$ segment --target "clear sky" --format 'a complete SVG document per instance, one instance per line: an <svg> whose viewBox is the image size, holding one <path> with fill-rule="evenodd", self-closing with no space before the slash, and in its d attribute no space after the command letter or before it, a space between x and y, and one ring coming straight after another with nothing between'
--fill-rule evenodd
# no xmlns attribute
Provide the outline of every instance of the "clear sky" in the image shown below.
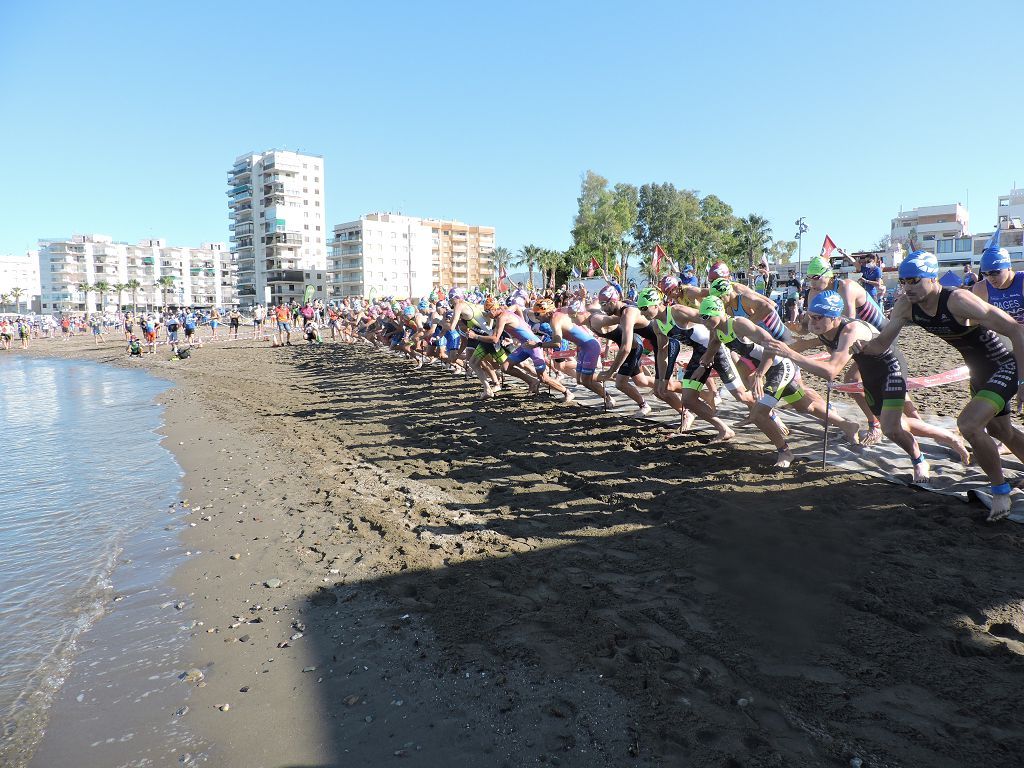
<svg viewBox="0 0 1024 768"><path fill-rule="evenodd" d="M327 220L332 225L378 209L496 226L498 244L516 250L525 244L567 248L581 176L589 168L618 183L666 182L720 196L740 215L756 212L769 218L778 238L792 238L799 215L810 224L803 255L816 253L826 231L846 249L866 248L884 234L898 209L969 200L973 231L992 229L997 197L1024 180L1019 137L1024 115L1018 68L1017 13L1013 3L905 2L814 3L674 2L393 2L389 3L65 2L10 0L0 3L0 126L7 183L0 187L0 253L25 251L39 238L97 231L127 241L162 236L175 246L228 240L226 172L239 153L270 148L296 149L325 156Z"/></svg>

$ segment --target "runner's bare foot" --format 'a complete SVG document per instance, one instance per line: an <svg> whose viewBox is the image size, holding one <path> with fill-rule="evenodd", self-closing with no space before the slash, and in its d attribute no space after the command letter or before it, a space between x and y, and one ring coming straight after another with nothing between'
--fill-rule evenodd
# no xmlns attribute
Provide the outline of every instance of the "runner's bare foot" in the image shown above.
<svg viewBox="0 0 1024 768"><path fill-rule="evenodd" d="M913 466L914 482L917 483L927 483L930 478L930 466L928 462L923 460Z"/></svg>
<svg viewBox="0 0 1024 768"><path fill-rule="evenodd" d="M794 460L794 454L787 448L778 450L777 455L777 459L774 466L778 468L789 468Z"/></svg>
<svg viewBox="0 0 1024 768"><path fill-rule="evenodd" d="M986 518L987 522L993 522L1001 520L1009 515L1010 511L1010 498L1009 494L997 494L992 496L992 505L989 514Z"/></svg>
<svg viewBox="0 0 1024 768"><path fill-rule="evenodd" d="M728 428L725 432L721 432L714 438L710 441L710 444L726 443L732 440L735 436L735 432Z"/></svg>

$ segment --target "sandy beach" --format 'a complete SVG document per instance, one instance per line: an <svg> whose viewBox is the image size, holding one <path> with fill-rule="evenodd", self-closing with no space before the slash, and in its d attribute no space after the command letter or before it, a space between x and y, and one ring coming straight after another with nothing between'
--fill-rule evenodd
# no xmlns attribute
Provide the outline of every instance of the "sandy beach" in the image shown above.
<svg viewBox="0 0 1024 768"><path fill-rule="evenodd" d="M864 476L806 465L776 472L763 440L711 446L704 431L671 441L634 421L507 394L481 405L473 385L433 368L411 375L407 361L342 344L278 349L252 341L205 347L185 361L168 361L168 352L129 362L120 343L38 341L33 352L140 366L177 384L166 396L166 441L187 473L177 521L189 556L172 578L196 624L185 655L196 674L178 684L189 711L178 719L197 741L165 759L223 766L816 766L972 766L1019 766L1024 759L1024 573L1020 570L1024 533L1017 524L980 524L981 508ZM903 345L918 374L959 364L941 346L915 334ZM931 389L917 400L924 411L955 414L966 384Z"/></svg>

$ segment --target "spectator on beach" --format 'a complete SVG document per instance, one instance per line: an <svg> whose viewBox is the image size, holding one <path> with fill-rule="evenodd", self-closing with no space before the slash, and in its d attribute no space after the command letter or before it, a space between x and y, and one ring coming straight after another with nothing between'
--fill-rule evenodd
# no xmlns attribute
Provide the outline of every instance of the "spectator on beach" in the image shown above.
<svg viewBox="0 0 1024 768"><path fill-rule="evenodd" d="M216 339L219 326L221 322L221 316L216 307L215 307L210 310L209 318L211 330L211 339Z"/></svg>
<svg viewBox="0 0 1024 768"><path fill-rule="evenodd" d="M146 344L150 349L150 354L156 354L157 332L159 324L152 314L145 317L142 323L142 327Z"/></svg>
<svg viewBox="0 0 1024 768"><path fill-rule="evenodd" d="M962 286L964 288L971 289L978 281L978 275L974 272L970 263L963 265Z"/></svg>
<svg viewBox="0 0 1024 768"><path fill-rule="evenodd" d="M136 336L133 334L128 337L128 354L132 357L141 357L143 353L143 346Z"/></svg>
<svg viewBox="0 0 1024 768"><path fill-rule="evenodd" d="M882 269L878 266L875 254L863 254L860 258L861 283L871 298L877 301L879 297L879 290L882 284Z"/></svg>
<svg viewBox="0 0 1024 768"><path fill-rule="evenodd" d="M275 314L277 325L273 346L291 345L290 336L292 325L291 326L292 315L290 309L285 304L282 298L275 310Z"/></svg>
<svg viewBox="0 0 1024 768"><path fill-rule="evenodd" d="M267 315L267 309L261 304L256 304L253 310L254 339L265 339L266 335L264 331L264 325Z"/></svg>
<svg viewBox="0 0 1024 768"><path fill-rule="evenodd" d="M241 314L237 307L232 307L228 313L229 327L228 336L237 340L240 326Z"/></svg>

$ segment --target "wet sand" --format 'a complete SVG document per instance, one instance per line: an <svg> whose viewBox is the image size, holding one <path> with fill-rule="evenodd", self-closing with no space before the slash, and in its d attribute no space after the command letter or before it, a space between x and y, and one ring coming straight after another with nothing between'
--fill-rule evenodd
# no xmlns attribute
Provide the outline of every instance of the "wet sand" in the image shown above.
<svg viewBox="0 0 1024 768"><path fill-rule="evenodd" d="M224 766L422 765L727 766L842 766L858 756L865 766L1017 766L1024 760L1024 718L1018 701L1024 680L1024 537L1018 524L979 524L981 509L913 489L807 465L774 471L767 442L707 445L707 432L673 440L637 422L509 393L481 405L473 385L432 368L415 375L399 358L341 345L271 349L262 343L198 349L189 361L167 362L165 352L140 363L179 384L168 395L168 443L186 470L182 547L197 552L173 577L197 626L186 656L203 674L202 687L180 681L190 711L180 720L203 744L189 749L190 758ZM916 335L903 344L916 374L951 367L940 344ZM948 414L960 409L966 384L927 390L921 409ZM119 348L95 350L84 343L42 342L39 350L126 363Z"/></svg>

